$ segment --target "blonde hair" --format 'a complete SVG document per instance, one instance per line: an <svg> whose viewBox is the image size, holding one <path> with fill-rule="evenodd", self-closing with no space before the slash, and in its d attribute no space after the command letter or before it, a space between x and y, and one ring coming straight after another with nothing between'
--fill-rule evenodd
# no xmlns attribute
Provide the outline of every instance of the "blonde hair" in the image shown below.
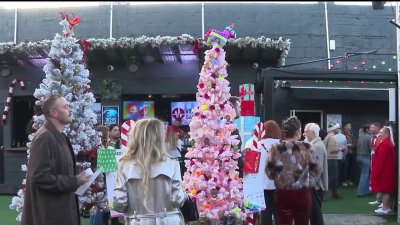
<svg viewBox="0 0 400 225"><path fill-rule="evenodd" d="M168 159L165 147L165 132L163 124L160 120L152 118L153 119L145 119L137 121L131 129L129 133L127 150L120 160L123 161L129 161L131 160L138 164L141 169L143 178L142 179L144 197L143 204L147 210L152 211L147 207L147 202L149 195L151 187L150 186L150 178L151 167L154 163Z"/></svg>
<svg viewBox="0 0 400 225"><path fill-rule="evenodd" d="M167 151L168 150L176 149L178 145L178 136L177 132L172 129L171 129L167 131L166 142L168 147Z"/></svg>

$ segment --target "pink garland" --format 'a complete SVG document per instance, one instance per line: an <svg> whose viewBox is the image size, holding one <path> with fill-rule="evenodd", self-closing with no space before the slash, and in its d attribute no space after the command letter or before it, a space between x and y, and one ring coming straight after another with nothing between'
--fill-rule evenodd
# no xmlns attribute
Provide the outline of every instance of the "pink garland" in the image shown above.
<svg viewBox="0 0 400 225"><path fill-rule="evenodd" d="M11 105L11 99L13 96L14 88L17 82L18 83L19 83L22 90L26 89L25 88L24 82L22 80L18 79L14 79L9 86L9 92L6 99L5 107L2 118L2 125L4 125L6 121L9 109Z"/></svg>

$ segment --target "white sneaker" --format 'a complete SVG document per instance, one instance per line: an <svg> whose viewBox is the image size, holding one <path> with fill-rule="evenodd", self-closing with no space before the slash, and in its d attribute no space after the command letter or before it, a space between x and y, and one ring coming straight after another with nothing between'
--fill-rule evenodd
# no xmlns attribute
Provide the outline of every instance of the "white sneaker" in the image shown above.
<svg viewBox="0 0 400 225"><path fill-rule="evenodd" d="M372 201L374 202L370 202L367 204L373 205L377 205L381 203L382 202L376 201Z"/></svg>
<svg viewBox="0 0 400 225"><path fill-rule="evenodd" d="M375 213L382 214L389 214L391 211L389 208L385 210L382 208L378 208L380 209L375 210Z"/></svg>
<svg viewBox="0 0 400 225"><path fill-rule="evenodd" d="M379 205L378 208L382 208L383 207L383 203Z"/></svg>

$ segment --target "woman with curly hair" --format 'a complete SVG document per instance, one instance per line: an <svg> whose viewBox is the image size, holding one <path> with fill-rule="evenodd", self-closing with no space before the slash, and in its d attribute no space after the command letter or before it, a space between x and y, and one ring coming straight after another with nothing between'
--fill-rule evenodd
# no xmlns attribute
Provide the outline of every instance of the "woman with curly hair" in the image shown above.
<svg viewBox="0 0 400 225"><path fill-rule="evenodd" d="M317 162L312 153L310 144L298 140L301 138L301 121L294 116L284 120L282 127L283 140L276 144L272 145L269 151L268 161L266 169L267 176L274 181L276 189L275 194L275 200L278 219L280 225L292 225L294 220L294 225L308 225L311 206L311 193L310 188L315 186L315 177L320 173L317 164Z"/></svg>

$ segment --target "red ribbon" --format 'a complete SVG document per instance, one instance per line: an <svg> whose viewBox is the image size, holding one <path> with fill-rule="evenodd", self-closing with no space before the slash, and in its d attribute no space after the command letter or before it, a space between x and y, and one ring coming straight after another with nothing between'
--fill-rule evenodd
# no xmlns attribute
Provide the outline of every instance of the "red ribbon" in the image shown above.
<svg viewBox="0 0 400 225"><path fill-rule="evenodd" d="M200 43L198 39L197 39L193 41L193 50L195 55L199 55L200 51L200 46L199 48L200 44Z"/></svg>
<svg viewBox="0 0 400 225"><path fill-rule="evenodd" d="M91 46L91 44L85 39L82 40L83 52L83 57L84 59L88 51Z"/></svg>
<svg viewBox="0 0 400 225"><path fill-rule="evenodd" d="M249 95L253 94L254 96L255 92L253 91L249 91L245 90L244 86L242 86L240 90L239 95L241 98L241 100L244 100L244 96L248 94L251 94Z"/></svg>

